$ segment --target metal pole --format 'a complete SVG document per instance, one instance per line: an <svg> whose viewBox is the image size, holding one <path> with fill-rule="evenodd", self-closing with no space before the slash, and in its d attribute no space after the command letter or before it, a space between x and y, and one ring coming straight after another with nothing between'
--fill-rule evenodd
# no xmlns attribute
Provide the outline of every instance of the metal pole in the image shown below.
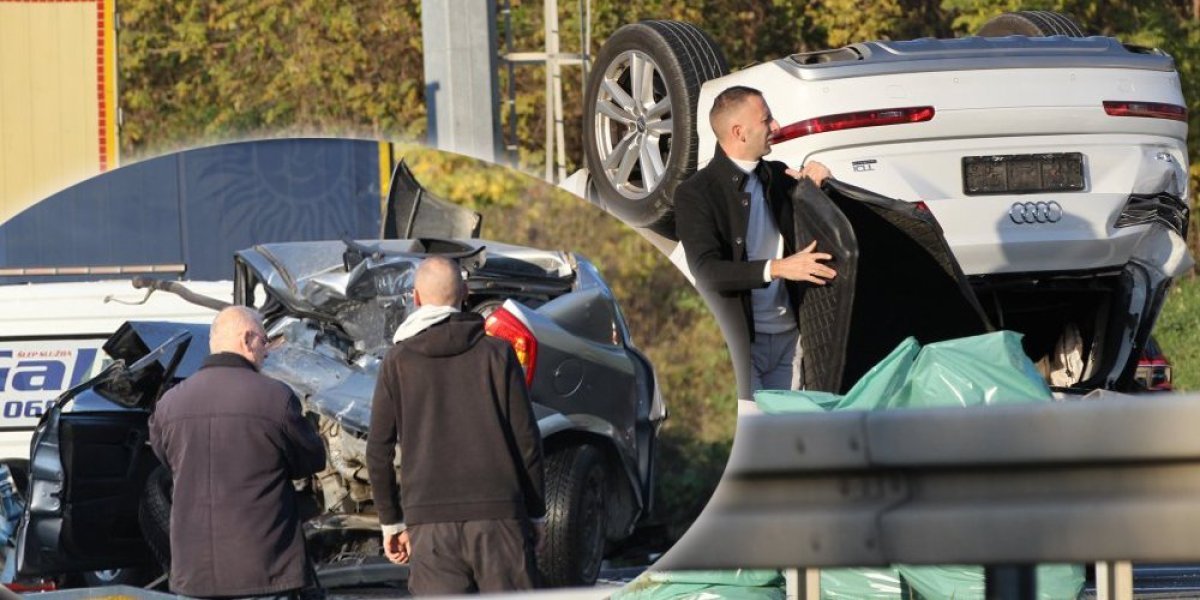
<svg viewBox="0 0 1200 600"><path fill-rule="evenodd" d="M556 182L565 178L565 138L563 118L560 33L558 7L558 0L545 0L547 71L547 150L546 157L547 163L546 180Z"/></svg>
<svg viewBox="0 0 1200 600"><path fill-rule="evenodd" d="M554 182L554 162L552 157L554 153L554 126L555 122L553 108L554 86L554 79L551 66L556 64L552 55L558 52L557 33L557 0L544 0L544 22L545 50L547 54L546 63L545 107L546 111L545 126L545 180Z"/></svg>
<svg viewBox="0 0 1200 600"><path fill-rule="evenodd" d="M1095 563L1095 574L1096 596L1097 600L1133 600L1133 580L1132 563L1125 561Z"/></svg>
<svg viewBox="0 0 1200 600"><path fill-rule="evenodd" d="M500 148L500 134L499 113L496 17L496 0L437 0L423 2L421 15L424 58L425 98L428 115L429 144L438 148L465 154L491 162L496 162Z"/></svg>
<svg viewBox="0 0 1200 600"><path fill-rule="evenodd" d="M505 61L508 76L507 87L507 95L509 138L505 143L505 148L510 166L516 169L519 165L518 121L516 107L515 64L511 61ZM512 18L511 0L505 0L504 8L505 22L505 35L506 55L514 52L514 38Z"/></svg>
<svg viewBox="0 0 1200 600"><path fill-rule="evenodd" d="M787 600L820 600L821 596L820 589L820 569L814 568L792 568L783 570L785 581L785 594Z"/></svg>
<svg viewBox="0 0 1200 600"><path fill-rule="evenodd" d="M800 600L802 592L799 577L799 569L792 568L784 570L785 586L785 596L786 600Z"/></svg>
<svg viewBox="0 0 1200 600"><path fill-rule="evenodd" d="M580 0L581 20L581 44L580 48L581 64L581 76L579 89L581 90L580 99L586 93L590 64L590 38L591 34L590 21L590 12L591 0Z"/></svg>

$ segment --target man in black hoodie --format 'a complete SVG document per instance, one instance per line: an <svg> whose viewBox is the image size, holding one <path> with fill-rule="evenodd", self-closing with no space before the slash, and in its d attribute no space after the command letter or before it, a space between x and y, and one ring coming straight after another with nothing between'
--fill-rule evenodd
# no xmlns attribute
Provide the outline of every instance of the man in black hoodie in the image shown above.
<svg viewBox="0 0 1200 600"><path fill-rule="evenodd" d="M467 291L456 262L440 257L429 257L418 267L415 278L415 300L418 307L395 332L396 344L383 359L374 394L366 460L388 558L397 563L410 562L409 590L415 595L508 591L533 588L537 578L535 552L544 536L543 466L540 435L527 392L523 371L509 343L485 335L482 316L458 311ZM398 487L394 463L397 442L403 457Z"/></svg>

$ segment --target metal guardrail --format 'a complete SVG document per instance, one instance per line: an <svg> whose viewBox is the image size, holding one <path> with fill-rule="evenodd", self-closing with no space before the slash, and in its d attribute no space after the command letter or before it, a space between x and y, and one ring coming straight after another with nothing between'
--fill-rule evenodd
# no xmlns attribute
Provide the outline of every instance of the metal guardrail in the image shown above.
<svg viewBox="0 0 1200 600"><path fill-rule="evenodd" d="M1021 405L741 417L726 474L702 516L655 568L674 569L861 567L894 564L981 564L987 566L989 597L1025 597L1030 591L1029 566L1041 562L1133 561L1167 563L1194 562L1200 554L1200 395L1121 397ZM1097 577L1098 596L1123 597L1132 585L1127 563L1118 562L1105 578Z"/></svg>

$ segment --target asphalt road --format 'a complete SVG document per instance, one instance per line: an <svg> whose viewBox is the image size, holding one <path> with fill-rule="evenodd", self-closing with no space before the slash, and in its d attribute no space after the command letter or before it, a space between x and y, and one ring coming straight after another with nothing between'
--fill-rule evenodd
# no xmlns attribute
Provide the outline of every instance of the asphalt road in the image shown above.
<svg viewBox="0 0 1200 600"><path fill-rule="evenodd" d="M329 600L361 600L383 598L397 598L410 597L403 580L395 580L384 583L377 581L361 585L339 584L339 580L349 582L354 579L354 575L343 575L338 578L322 576L322 581L326 582ZM550 590L530 595L535 597L550 596L556 598L604 598L634 579L646 568L642 567L607 568L602 569L595 588L585 588ZM365 571L368 575L377 564L379 568L374 570L375 579L386 577L389 573L394 576L406 577L406 571L390 567L385 560L382 565L371 560ZM363 573L365 569L347 569L356 571ZM365 581L371 577L361 577Z"/></svg>

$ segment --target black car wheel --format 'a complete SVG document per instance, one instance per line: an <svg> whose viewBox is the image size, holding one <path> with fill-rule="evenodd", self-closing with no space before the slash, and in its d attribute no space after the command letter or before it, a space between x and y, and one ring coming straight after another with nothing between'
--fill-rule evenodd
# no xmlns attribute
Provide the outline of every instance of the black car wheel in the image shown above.
<svg viewBox="0 0 1200 600"><path fill-rule="evenodd" d="M169 571L170 563L170 543L169 539L172 492L173 483L170 472L164 467L160 466L150 473L146 481L138 508L138 519L144 537L154 556L164 571Z"/></svg>
<svg viewBox="0 0 1200 600"><path fill-rule="evenodd" d="M725 75L729 69L722 51L706 33L690 24L675 21L651 20L621 27L604 44L589 75L585 96L584 119L584 140L586 164L604 207L630 225L650 227L673 239L672 197L677 184L695 169L697 154L697 99L702 82Z"/></svg>
<svg viewBox="0 0 1200 600"><path fill-rule="evenodd" d="M545 585L553 587L588 586L595 584L604 554L607 522L605 507L607 484L605 460L602 452L593 445L582 445L565 448L550 454L546 461L547 540L538 561Z"/></svg>
<svg viewBox="0 0 1200 600"><path fill-rule="evenodd" d="M1059 35L1070 37L1086 37L1078 23L1070 16L1060 13L1048 11L1019 11L1000 14L986 22L976 34L982 37L1000 37L1012 35L1022 35L1032 37L1045 37Z"/></svg>

